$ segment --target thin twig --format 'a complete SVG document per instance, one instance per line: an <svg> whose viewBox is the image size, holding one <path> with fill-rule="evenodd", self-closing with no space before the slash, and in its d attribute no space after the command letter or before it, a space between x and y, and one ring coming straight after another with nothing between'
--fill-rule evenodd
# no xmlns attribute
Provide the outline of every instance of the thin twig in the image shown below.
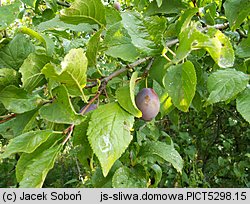
<svg viewBox="0 0 250 204"><path fill-rule="evenodd" d="M100 87L98 92L96 94L89 102L80 112L81 115L83 115L93 102L99 97L102 92L106 87L106 83L103 83L101 87ZM75 124L71 124L65 131L64 129L64 134L67 134L67 136L62 143L62 145L66 144L67 141L71 138Z"/></svg>
<svg viewBox="0 0 250 204"><path fill-rule="evenodd" d="M60 1L56 1L57 4L61 6L67 7L67 8L71 6L69 3Z"/></svg>
<svg viewBox="0 0 250 204"><path fill-rule="evenodd" d="M153 64L154 60L154 58L152 58L148 65L145 69L142 75L142 78L146 78L148 75L149 71L151 68Z"/></svg>
<svg viewBox="0 0 250 204"><path fill-rule="evenodd" d="M67 136L62 143L62 145L66 145L64 144L70 139L73 132L73 130L75 126L73 123L72 126L71 124L69 128L67 128Z"/></svg>
<svg viewBox="0 0 250 204"><path fill-rule="evenodd" d="M101 83L105 82L106 83L113 78L128 70L128 69L132 69L137 66L145 62L150 59L152 58L150 57L146 57L142 59L140 59L138 60L130 64L129 64L114 72L110 75L100 80ZM93 82L93 83L86 85L85 88L91 88L97 85L97 82Z"/></svg>
<svg viewBox="0 0 250 204"><path fill-rule="evenodd" d="M1 120L0 121L0 124L6 122L15 117L16 117L16 114L15 113L7 115L3 116L0 116L0 119L3 119Z"/></svg>

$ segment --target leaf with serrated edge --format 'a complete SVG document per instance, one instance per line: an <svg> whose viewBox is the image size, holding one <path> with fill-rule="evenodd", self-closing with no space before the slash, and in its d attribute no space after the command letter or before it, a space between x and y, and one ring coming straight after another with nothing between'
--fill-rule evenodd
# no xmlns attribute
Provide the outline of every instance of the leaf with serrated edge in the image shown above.
<svg viewBox="0 0 250 204"><path fill-rule="evenodd" d="M20 184L19 188L41 188L48 172L53 168L56 159L58 154L59 153L62 146L58 144L58 146L53 147L44 151L34 159L32 163L27 167L23 176L23 178L19 184Z"/></svg>
<svg viewBox="0 0 250 204"><path fill-rule="evenodd" d="M224 4L225 14L229 22L231 29L234 30L238 28L245 19L249 16L250 10L250 1L248 0L226 0Z"/></svg>
<svg viewBox="0 0 250 204"><path fill-rule="evenodd" d="M23 176L28 166L32 165L32 164L36 158L46 150L60 143L60 142L64 137L64 135L62 134L58 134L52 133L49 138L37 148L31 153L22 153L17 163L16 168L16 177L18 182L20 182L23 178Z"/></svg>
<svg viewBox="0 0 250 204"><path fill-rule="evenodd" d="M103 43L106 48L107 46L107 50L105 52L106 54L115 58L121 58L122 60L129 61L133 61L139 56L139 52L138 52L136 47L132 44L132 41L127 31L123 26L121 22L118 22L109 27L109 28L106 33Z"/></svg>
<svg viewBox="0 0 250 204"><path fill-rule="evenodd" d="M234 69L228 69L224 70L218 70L218 71L211 74L208 79L207 84L207 88L210 94L207 100L206 105L228 100L232 98L245 89L247 85L249 80L249 76L243 73L244 72L237 71Z"/></svg>
<svg viewBox="0 0 250 204"><path fill-rule="evenodd" d="M187 27L181 34L180 32L179 38L180 44L176 52L176 56L173 60L174 63L178 63L188 56L188 55L192 50L203 49L204 49L209 52L209 53L213 59L219 66L223 68L232 67L234 63L235 56L234 55L234 51L229 39L220 31L214 28L209 28L206 34L203 33L199 31L195 26L192 27Z"/></svg>
<svg viewBox="0 0 250 204"><path fill-rule="evenodd" d="M248 87L237 97L236 102L236 107L238 112L242 115L244 119L250 123L250 105L249 107L250 101L250 87Z"/></svg>
<svg viewBox="0 0 250 204"><path fill-rule="evenodd" d="M117 188L146 188L147 186L146 172L144 171L143 167L139 166L138 168L137 166L132 168L131 169L125 166L123 166L116 170L116 171L112 179L112 187Z"/></svg>
<svg viewBox="0 0 250 204"><path fill-rule="evenodd" d="M13 118L12 119L0 124L0 133L3 137L7 139L11 139L15 137L31 130L35 127L37 122L36 119L36 118L38 114L38 110L36 109L34 109L34 110L20 114Z"/></svg>
<svg viewBox="0 0 250 204"><path fill-rule="evenodd" d="M140 118L141 116L142 118L142 113L137 107L135 103L135 96L134 92L135 88L135 84L138 74L138 72L134 72L131 77L129 86L120 87L116 92L116 96L118 100L118 102L122 107L123 108L130 113L136 117Z"/></svg>
<svg viewBox="0 0 250 204"><path fill-rule="evenodd" d="M65 86L59 86L52 91L52 93L55 98L52 104L47 104L40 108L39 112L42 118L52 122L58 123L69 124L80 124L85 118L85 117L75 112L66 89Z"/></svg>
<svg viewBox="0 0 250 204"><path fill-rule="evenodd" d="M11 42L1 49L0 50L0 68L12 68L16 70L18 70L20 66L21 66L23 62L28 56L28 55L34 51L34 46L31 41L26 38L23 34L18 34L10 41Z"/></svg>
<svg viewBox="0 0 250 204"><path fill-rule="evenodd" d="M178 109L182 111L187 112L190 105L195 94L197 81L196 77L196 73L195 69L193 65L190 61L185 62L185 63L169 67L169 68L165 77L165 84L167 92L171 98L173 103Z"/></svg>
<svg viewBox="0 0 250 204"><path fill-rule="evenodd" d="M124 26L131 38L133 45L139 49L142 52L149 55L159 55L161 52L163 48L162 42L161 40L163 37L162 33L164 32L165 28L164 28L166 23L164 19L157 17L148 17L144 22L144 20L140 14L136 12L125 12L127 13L122 13L122 22Z"/></svg>
<svg viewBox="0 0 250 204"><path fill-rule="evenodd" d="M160 157L166 161L171 163L175 169L179 172L181 172L183 167L183 161L181 157L177 151L175 150L173 145L168 145L165 143L157 141L153 141L155 142L146 142L142 147L139 153L139 156L144 158L145 157L150 157L155 155Z"/></svg>
<svg viewBox="0 0 250 204"><path fill-rule="evenodd" d="M5 152L1 155L0 156L2 158L6 158L10 156L12 154L20 152L30 153L34 151L37 147L47 140L48 138L53 132L52 130L37 130L39 131L34 131L25 133L19 136L14 138L15 139L10 140L10 142L7 146Z"/></svg>
<svg viewBox="0 0 250 204"><path fill-rule="evenodd" d="M43 100L39 95L35 94L28 94L24 89L16 87L17 86L10 85L2 90L0 93L0 100L4 105L6 109L15 113L22 113L27 112L36 108L42 101Z"/></svg>
<svg viewBox="0 0 250 204"><path fill-rule="evenodd" d="M0 28L1 32L3 30L13 22L14 22L19 12L18 12L22 2L18 1L13 2L12 0L12 4L8 5L0 6Z"/></svg>
<svg viewBox="0 0 250 204"><path fill-rule="evenodd" d="M81 23L97 24L102 27L102 26L106 24L105 9L104 5L102 4L101 0L77 0L72 3L70 8L68 8L61 10L60 15L60 19L68 23L76 24Z"/></svg>
<svg viewBox="0 0 250 204"><path fill-rule="evenodd" d="M46 78L48 78L61 83L65 85L66 86L68 90L70 95L75 96L80 96L86 101L85 95L84 94L82 90L85 86L87 82L87 76L86 72L87 72L88 61L82 48L77 48L79 49L71 49L70 51L65 57L61 64L61 68L60 69L51 64L47 64L42 70L42 73L45 74Z"/></svg>
<svg viewBox="0 0 250 204"><path fill-rule="evenodd" d="M94 152L97 156L100 162L102 167L103 175L106 177L108 173L115 161L119 158L129 145L132 139L130 131L133 126L134 121L134 117L125 111L116 103L113 103L101 106L92 113L91 118L89 125L87 135L88 133L88 139L92 148Z"/></svg>

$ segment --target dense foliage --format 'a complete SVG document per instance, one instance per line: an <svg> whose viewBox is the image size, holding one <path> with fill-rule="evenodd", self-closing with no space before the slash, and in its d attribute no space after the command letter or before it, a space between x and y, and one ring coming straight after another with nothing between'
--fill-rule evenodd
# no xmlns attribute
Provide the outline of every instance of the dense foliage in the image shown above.
<svg viewBox="0 0 250 204"><path fill-rule="evenodd" d="M0 187L250 187L249 175L250 159L250 38L249 29L250 0L122 0L118 1L106 0L71 0L67 2L52 0L0 0Z"/></svg>

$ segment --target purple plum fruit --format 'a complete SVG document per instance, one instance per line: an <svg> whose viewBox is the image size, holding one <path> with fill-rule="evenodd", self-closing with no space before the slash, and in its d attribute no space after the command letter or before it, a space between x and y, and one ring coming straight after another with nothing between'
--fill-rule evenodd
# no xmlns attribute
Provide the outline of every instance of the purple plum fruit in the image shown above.
<svg viewBox="0 0 250 204"><path fill-rule="evenodd" d="M155 91L151 88L143 88L143 89L139 91L139 92L136 96L135 101L138 108L142 113L142 119L146 121L150 121L154 118L155 118L158 113L160 109L160 102L158 96Z"/></svg>

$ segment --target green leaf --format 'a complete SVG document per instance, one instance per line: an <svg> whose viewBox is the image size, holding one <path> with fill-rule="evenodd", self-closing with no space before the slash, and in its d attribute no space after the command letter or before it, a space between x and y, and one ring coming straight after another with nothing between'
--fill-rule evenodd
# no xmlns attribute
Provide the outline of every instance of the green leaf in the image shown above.
<svg viewBox="0 0 250 204"><path fill-rule="evenodd" d="M20 70L19 70L22 75L22 78L23 88L29 92L33 91L36 88L42 85L46 82L44 76L41 72L42 68L49 62L51 58L45 55L40 55L32 53L28 56L28 57L24 62L20 68Z"/></svg>
<svg viewBox="0 0 250 204"><path fill-rule="evenodd" d="M35 160L45 151L49 149L61 141L64 135L59 135L54 133L50 135L50 137L45 141L47 142L42 143L36 150L31 153L22 153L17 163L16 168L16 177L18 182L22 181L25 173L29 166L32 165Z"/></svg>
<svg viewBox="0 0 250 204"><path fill-rule="evenodd" d="M37 0L21 0L23 3L34 8L35 8L35 5Z"/></svg>
<svg viewBox="0 0 250 204"><path fill-rule="evenodd" d="M116 170L122 166L122 163L118 160L117 160L112 167L109 172L107 176L105 178L103 175L101 167L98 166L95 171L92 177L91 178L91 184L92 184L94 188L112 188L112 179L114 174Z"/></svg>
<svg viewBox="0 0 250 204"><path fill-rule="evenodd" d="M207 5L203 8L203 13L204 17L203 15L202 20L205 24L210 25L214 25L215 23L215 19L217 16L217 7L216 2L213 2Z"/></svg>
<svg viewBox="0 0 250 204"><path fill-rule="evenodd" d="M37 27L37 29L41 32L45 31L46 30L51 30L49 31L58 30L71 30L77 32L86 32L86 33L90 32L94 29L96 29L99 27L95 25L91 25L86 23L80 23L76 25L70 24L68 24L64 22L59 19L59 16L56 16L56 17L50 20L40 23Z"/></svg>
<svg viewBox="0 0 250 204"><path fill-rule="evenodd" d="M131 142L132 138L130 131L133 125L134 120L133 116L128 113L121 108L117 103L112 103L105 105L101 106L96 110L92 113L91 118L88 129L88 139L92 148L94 152L97 156L101 164L104 176L106 176L114 163L121 155L126 149Z"/></svg>
<svg viewBox="0 0 250 204"><path fill-rule="evenodd" d="M181 157L177 151L175 150L173 145L168 145L165 143L157 141L151 142L150 143L149 141L145 143L140 150L139 155L139 156L143 158L147 157L158 156L166 161L171 163L175 169L179 172L181 172L183 167L183 161Z"/></svg>
<svg viewBox="0 0 250 204"><path fill-rule="evenodd" d="M250 56L250 33L247 38L242 40L238 45L236 48L236 54L241 58L249 58Z"/></svg>
<svg viewBox="0 0 250 204"><path fill-rule="evenodd" d="M168 92L165 91L160 97L160 105L161 103L160 107L161 117L163 117L168 114L173 110L175 109L175 107L172 102L172 100L168 93Z"/></svg>
<svg viewBox="0 0 250 204"><path fill-rule="evenodd" d="M234 51L230 41L227 36L223 34L220 30L214 28L210 28L209 30L208 28L207 34L210 38L208 43L211 43L211 45L207 45L207 44L205 41L203 45L201 42L201 45L197 45L197 49L200 46L205 48L205 50L207 50L211 56L218 65L223 68L232 67L234 64L235 57L234 55Z"/></svg>
<svg viewBox="0 0 250 204"><path fill-rule="evenodd" d="M12 4L3 6L0 7L0 31L3 30L12 23L13 23L15 19L16 19L18 14L19 8L21 5L20 1L16 1Z"/></svg>
<svg viewBox="0 0 250 204"><path fill-rule="evenodd" d="M85 118L85 117L75 112L66 89L64 85L57 87L52 91L52 93L55 99L54 100L51 104L44 105L44 106L40 108L39 112L42 118L54 123L73 124L80 124Z"/></svg>
<svg viewBox="0 0 250 204"><path fill-rule="evenodd" d="M77 0L72 3L70 8L65 9L61 10L60 15L60 19L66 22L67 23L75 24L82 23L97 24L102 27L106 24L105 13L105 8L101 1L102 0Z"/></svg>
<svg viewBox="0 0 250 204"><path fill-rule="evenodd" d="M250 123L250 105L249 107L250 101L250 89L248 86L244 91L240 93L238 97L236 99L236 107L238 112L242 115L244 119Z"/></svg>
<svg viewBox="0 0 250 204"><path fill-rule="evenodd" d="M135 60L139 55L139 54L136 47L132 44L132 41L127 31L123 26L121 22L119 22L109 27L103 42L104 47L107 47L107 50L105 52L106 54L115 58L119 58L125 61L127 61L131 62Z"/></svg>
<svg viewBox="0 0 250 204"><path fill-rule="evenodd" d="M18 70L21 65L22 65L23 61L27 58L30 53L34 51L34 47L31 41L26 38L23 34L17 34L11 41L11 42L1 49L0 50L0 68L12 68L16 70Z"/></svg>
<svg viewBox="0 0 250 204"><path fill-rule="evenodd" d="M77 154L77 157L78 159L84 167L88 167L89 165L89 159L91 159L93 152L90 146L89 142L87 138L87 133L88 125L90 120L90 116L88 115L85 121L75 126L73 133L73 144L75 147L79 147Z"/></svg>
<svg viewBox="0 0 250 204"><path fill-rule="evenodd" d="M186 62L178 65L172 66L168 69L165 78L165 84L167 92L172 99L173 103L178 109L182 111L187 112L190 105L195 94L197 81L195 68L194 68L193 64L189 61Z"/></svg>
<svg viewBox="0 0 250 204"><path fill-rule="evenodd" d="M120 13L120 12L113 7L105 7L106 11L106 22L107 24L106 26L109 30L110 26L111 26L122 20Z"/></svg>
<svg viewBox="0 0 250 204"><path fill-rule="evenodd" d="M0 115L1 115L7 112L7 111L2 103L0 103ZM1 135L1 131L0 129L0 133ZM1 123L0 126L1 128Z"/></svg>
<svg viewBox="0 0 250 204"><path fill-rule="evenodd" d="M19 31L32 37L35 38L42 43L43 43L43 44L46 49L48 55L51 56L53 54L55 46L53 40L52 40L47 36L39 33L29 28L25 27L21 27L19 30Z"/></svg>
<svg viewBox="0 0 250 204"><path fill-rule="evenodd" d="M155 172L154 181L154 185L153 183L152 187L158 187L158 185L160 182L162 178L162 170L160 166L156 164L153 164L151 167L151 169Z"/></svg>
<svg viewBox="0 0 250 204"><path fill-rule="evenodd" d="M54 132L51 130L37 130L39 131L34 131L25 133L19 136L14 138L15 139L10 140L10 142L7 146L5 152L1 155L0 156L2 158L6 158L10 156L12 154L20 152L30 153L32 152L39 146L48 139L48 137Z"/></svg>
<svg viewBox="0 0 250 204"><path fill-rule="evenodd" d="M1 68L0 71L0 90L1 90L7 86L10 85L14 85L18 86L20 81L20 74L16 71L14 69L6 68Z"/></svg>
<svg viewBox="0 0 250 204"><path fill-rule="evenodd" d="M166 71L168 67L168 63L170 63L165 59L167 58L161 57L156 57L154 61L150 70L149 71L149 77L155 80L163 87L164 87L164 77L166 73Z"/></svg>
<svg viewBox="0 0 250 204"><path fill-rule="evenodd" d="M234 65L234 51L231 44L229 39L220 31L214 28L209 28L206 34L204 34L199 31L198 31L196 27L193 27L189 28L189 27L183 31L180 35L179 38L180 44L176 52L176 56L173 61L174 63L178 63L182 60L187 57L192 50L203 49L204 49L209 52L209 53L215 62L222 68L231 67Z"/></svg>
<svg viewBox="0 0 250 204"><path fill-rule="evenodd" d="M86 55L88 59L89 66L94 66L96 63L97 56L99 48L101 34L103 30L101 29L95 33L90 39L88 43L87 48Z"/></svg>
<svg viewBox="0 0 250 204"><path fill-rule="evenodd" d="M250 0L226 0L224 4L225 14L229 22L230 26L232 30L236 30L247 17L250 13Z"/></svg>
<svg viewBox="0 0 250 204"><path fill-rule="evenodd" d="M6 109L12 112L17 113L23 113L34 109L40 104L41 104L43 100L39 95L35 94L28 94L24 89L16 87L17 86L10 85L3 89L0 93L0 100L4 105Z"/></svg>
<svg viewBox="0 0 250 204"><path fill-rule="evenodd" d="M156 0L158 8L159 6L160 8L162 4L162 0Z"/></svg>
<svg viewBox="0 0 250 204"><path fill-rule="evenodd" d="M180 33L188 27L191 21L191 20L193 17L199 10L198 8L190 8L184 11L184 12L179 18L176 24L176 32L179 33Z"/></svg>
<svg viewBox="0 0 250 204"><path fill-rule="evenodd" d="M136 167L131 169L125 166L121 167L115 172L115 173L112 180L112 186L115 188L146 188L147 186L146 174L144 170L141 168Z"/></svg>
<svg viewBox="0 0 250 204"><path fill-rule="evenodd" d="M158 4L159 6L158 2L154 1L148 6L146 10L146 14L150 15L154 15L159 13L166 14L177 14L181 12L181 10L185 9L187 6L186 4L181 1L183 0L164 0L163 2L162 0L162 4L159 8Z"/></svg>
<svg viewBox="0 0 250 204"><path fill-rule="evenodd" d="M152 17L142 18L142 17L139 13L133 12L125 12L127 13L122 13L122 22L124 26L124 27L128 32L132 40L132 42L141 52L146 54L149 55L158 55L162 52L163 46L162 42L163 36L166 26L166 21L164 18L156 17Z"/></svg>
<svg viewBox="0 0 250 204"><path fill-rule="evenodd" d="M19 184L20 184L19 188L41 188L48 172L53 168L56 158L62 147L63 146L59 145L54 147L53 147L44 151L39 155L35 158L33 160L32 164L29 165L26 169L22 179Z"/></svg>
<svg viewBox="0 0 250 204"><path fill-rule="evenodd" d="M207 100L206 105L219 102L221 101L225 101L231 99L246 88L247 85L249 80L249 76L243 73L244 72L237 71L234 69L227 69L225 70L219 70L211 74L208 79L207 84L207 88L210 94Z"/></svg>
<svg viewBox="0 0 250 204"><path fill-rule="evenodd" d="M131 77L130 82L130 84L123 87L119 87L116 92L116 96L118 100L118 102L121 106L123 108L134 116L139 118L142 117L142 113L137 107L135 103L135 92L134 94L135 88L135 84L138 74L138 72L134 72Z"/></svg>
<svg viewBox="0 0 250 204"><path fill-rule="evenodd" d="M34 110L27 112L18 115L12 119L0 124L0 133L3 137L7 139L11 139L15 137L31 130L36 126L36 118L38 114L38 112L36 108L35 110Z"/></svg>
<svg viewBox="0 0 250 204"><path fill-rule="evenodd" d="M85 86L87 82L87 76L86 74L88 63L87 57L85 55L82 48L77 48L79 49L71 49L69 53L65 56L64 60L61 63L61 68L58 68L51 64L47 64L42 70L42 72L45 76L51 80L53 80L61 83L65 85L68 90L70 95L73 96L80 96L86 101L85 95L84 94L82 90Z"/></svg>

